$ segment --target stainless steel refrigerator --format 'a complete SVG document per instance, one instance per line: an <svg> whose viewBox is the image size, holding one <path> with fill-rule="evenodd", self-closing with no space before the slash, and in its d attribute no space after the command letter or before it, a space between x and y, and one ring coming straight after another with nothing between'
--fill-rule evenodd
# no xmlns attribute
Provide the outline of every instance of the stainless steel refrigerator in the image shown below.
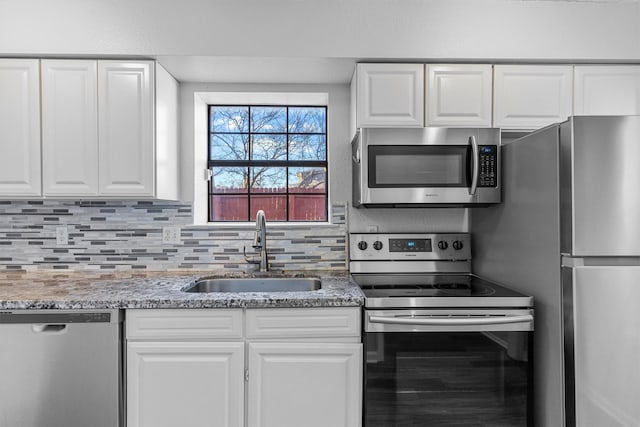
<svg viewBox="0 0 640 427"><path fill-rule="evenodd" d="M562 123L546 127L503 146L503 204L475 210L470 214L473 239L474 272L534 297L536 314L534 342L534 412L537 426L595 427L640 426L640 116L575 116Z"/></svg>

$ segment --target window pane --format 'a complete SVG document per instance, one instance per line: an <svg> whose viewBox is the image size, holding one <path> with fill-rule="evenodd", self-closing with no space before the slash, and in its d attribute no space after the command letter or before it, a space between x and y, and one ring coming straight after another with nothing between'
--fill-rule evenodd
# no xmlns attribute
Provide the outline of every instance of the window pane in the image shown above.
<svg viewBox="0 0 640 427"><path fill-rule="evenodd" d="M248 196L244 195L215 195L210 197L210 208L211 216L210 221L248 221Z"/></svg>
<svg viewBox="0 0 640 427"><path fill-rule="evenodd" d="M327 107L295 106L226 106L210 106L209 141L209 166L213 175L209 187L210 221L254 221L257 210L264 209L268 220L283 221L327 221L327 138L326 131ZM292 166L292 162L313 162L314 166Z"/></svg>
<svg viewBox="0 0 640 427"><path fill-rule="evenodd" d="M251 167L251 193L284 193L286 190L286 168L282 167Z"/></svg>
<svg viewBox="0 0 640 427"><path fill-rule="evenodd" d="M249 132L249 108L246 106L212 106L210 109L210 132Z"/></svg>
<svg viewBox="0 0 640 427"><path fill-rule="evenodd" d="M304 134L289 134L289 160L326 160L326 139L325 135Z"/></svg>
<svg viewBox="0 0 640 427"><path fill-rule="evenodd" d="M211 136L210 156L210 160L248 160L248 134L215 134Z"/></svg>
<svg viewBox="0 0 640 427"><path fill-rule="evenodd" d="M286 195L282 194L280 195L267 195L251 196L251 218L255 218L257 211L261 209L265 212L266 221L286 221Z"/></svg>
<svg viewBox="0 0 640 427"><path fill-rule="evenodd" d="M289 110L289 132L296 133L326 133L326 108L322 107L291 107Z"/></svg>
<svg viewBox="0 0 640 427"><path fill-rule="evenodd" d="M286 141L286 134L261 134L252 136L253 143L252 152L252 160L286 160L286 152L287 148Z"/></svg>
<svg viewBox="0 0 640 427"><path fill-rule="evenodd" d="M212 193L246 193L248 186L248 172L246 167L212 167L211 190Z"/></svg>
<svg viewBox="0 0 640 427"><path fill-rule="evenodd" d="M293 168L289 168L289 192L297 192L314 193L316 192L324 194L326 186L326 170L323 168L311 168L299 167Z"/></svg>
<svg viewBox="0 0 640 427"><path fill-rule="evenodd" d="M286 132L286 107L251 107L251 132L262 133L269 133Z"/></svg>
<svg viewBox="0 0 640 427"><path fill-rule="evenodd" d="M326 198L324 194L289 194L289 221L326 221Z"/></svg>

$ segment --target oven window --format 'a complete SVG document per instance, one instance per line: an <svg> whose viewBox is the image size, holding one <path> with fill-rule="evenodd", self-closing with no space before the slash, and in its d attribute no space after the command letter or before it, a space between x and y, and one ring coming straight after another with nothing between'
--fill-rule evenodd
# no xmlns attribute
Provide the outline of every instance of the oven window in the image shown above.
<svg viewBox="0 0 640 427"><path fill-rule="evenodd" d="M421 425L433 427L477 426L502 426L517 427L532 426L531 398L531 365L529 361L532 332L443 332L421 333L406 332L386 333L370 333L365 333L365 423L366 427L411 426Z"/></svg>
<svg viewBox="0 0 640 427"><path fill-rule="evenodd" d="M469 163L469 156L470 150L468 146L437 146L433 147L423 146L369 146L369 187L468 187L470 182Z"/></svg>

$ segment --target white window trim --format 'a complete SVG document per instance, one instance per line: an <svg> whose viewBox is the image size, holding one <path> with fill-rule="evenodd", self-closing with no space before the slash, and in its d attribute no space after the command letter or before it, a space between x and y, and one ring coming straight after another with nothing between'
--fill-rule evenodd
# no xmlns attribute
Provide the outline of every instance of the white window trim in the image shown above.
<svg viewBox="0 0 640 427"><path fill-rule="evenodd" d="M299 92L282 92L278 93L260 92L253 93L249 92L194 92L194 176L193 225L237 226L252 225L251 222L208 222L208 182L206 178L207 163L207 148L209 131L207 121L208 117L207 106L211 104L248 105L264 105L329 106L329 93ZM270 225L293 227L302 227L330 225L331 211L330 197L327 193L328 216L326 222L271 222Z"/></svg>

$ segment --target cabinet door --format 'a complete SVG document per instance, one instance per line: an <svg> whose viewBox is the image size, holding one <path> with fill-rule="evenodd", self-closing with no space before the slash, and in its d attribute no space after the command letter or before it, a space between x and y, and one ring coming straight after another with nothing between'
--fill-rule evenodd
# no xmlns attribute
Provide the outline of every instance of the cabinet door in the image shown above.
<svg viewBox="0 0 640 427"><path fill-rule="evenodd" d="M244 411L244 342L223 343L209 342L128 342L127 347L127 427L202 427L242 427Z"/></svg>
<svg viewBox="0 0 640 427"><path fill-rule="evenodd" d="M640 66L574 66L574 115L640 115Z"/></svg>
<svg viewBox="0 0 640 427"><path fill-rule="evenodd" d="M0 59L0 196L41 196L40 141L40 102L39 79L39 61L32 59Z"/></svg>
<svg viewBox="0 0 640 427"><path fill-rule="evenodd" d="M98 139L97 106L97 62L88 60L42 60L42 124L43 186L44 195L96 195L98 191Z"/></svg>
<svg viewBox="0 0 640 427"><path fill-rule="evenodd" d="M357 82L357 113L357 127L424 127L424 65L420 64L357 64L356 78Z"/></svg>
<svg viewBox="0 0 640 427"><path fill-rule="evenodd" d="M493 126L505 129L537 129L553 123L564 121L571 113L572 107L573 71L571 66L526 65L495 65L494 72Z"/></svg>
<svg viewBox="0 0 640 427"><path fill-rule="evenodd" d="M152 196L154 189L154 102L153 95L154 67L152 62L98 61L98 106L99 128L99 186L101 195L114 196Z"/></svg>
<svg viewBox="0 0 640 427"><path fill-rule="evenodd" d="M362 345L341 343L268 343L249 343L248 348L248 367L249 371L248 392L248 425L255 427L356 427L361 425L361 395Z"/></svg>
<svg viewBox="0 0 640 427"><path fill-rule="evenodd" d="M427 65L427 126L459 126L490 127L492 110L492 65L457 64L455 65Z"/></svg>

